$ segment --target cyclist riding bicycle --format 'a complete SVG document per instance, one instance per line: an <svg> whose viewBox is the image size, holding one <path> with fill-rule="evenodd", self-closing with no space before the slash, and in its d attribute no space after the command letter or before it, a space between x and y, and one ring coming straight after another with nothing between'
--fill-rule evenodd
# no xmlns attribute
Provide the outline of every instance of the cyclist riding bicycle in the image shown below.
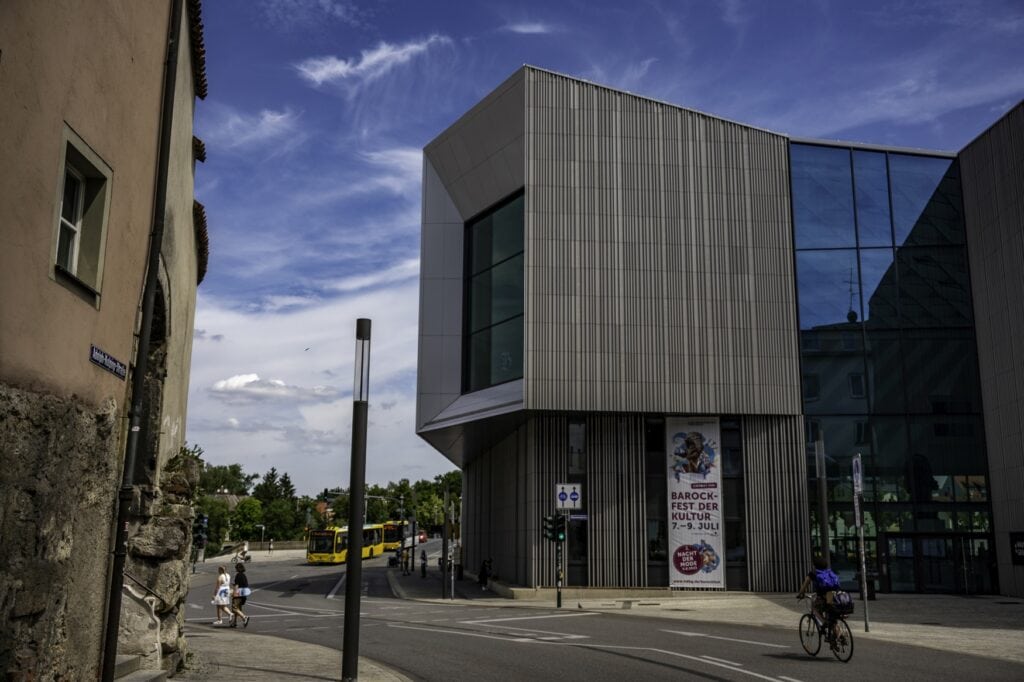
<svg viewBox="0 0 1024 682"><path fill-rule="evenodd" d="M828 623L831 636L835 636L835 616L832 607L836 591L840 589L840 582L838 577L829 567L824 557L816 556L813 561L814 567L805 577L799 589L798 599L805 597L810 589L813 589L815 595L812 601L812 611L816 619L821 623Z"/></svg>

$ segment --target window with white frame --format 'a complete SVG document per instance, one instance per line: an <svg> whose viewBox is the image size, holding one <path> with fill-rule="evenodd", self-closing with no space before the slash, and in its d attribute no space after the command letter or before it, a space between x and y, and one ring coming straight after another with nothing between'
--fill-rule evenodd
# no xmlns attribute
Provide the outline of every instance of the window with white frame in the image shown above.
<svg viewBox="0 0 1024 682"><path fill-rule="evenodd" d="M65 126L62 162L54 240L54 276L57 281L69 286L81 295L97 303L102 278L103 260L111 179L112 174L109 168L89 146L69 128Z"/></svg>

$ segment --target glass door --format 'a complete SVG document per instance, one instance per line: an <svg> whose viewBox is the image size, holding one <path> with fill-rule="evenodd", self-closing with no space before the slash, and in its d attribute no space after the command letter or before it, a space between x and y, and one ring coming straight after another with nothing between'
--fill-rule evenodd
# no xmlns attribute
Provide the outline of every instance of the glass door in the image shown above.
<svg viewBox="0 0 1024 682"><path fill-rule="evenodd" d="M886 558L888 581L888 592L917 592L917 583L915 573L916 556L914 538L910 536L898 535L889 535L886 540Z"/></svg>

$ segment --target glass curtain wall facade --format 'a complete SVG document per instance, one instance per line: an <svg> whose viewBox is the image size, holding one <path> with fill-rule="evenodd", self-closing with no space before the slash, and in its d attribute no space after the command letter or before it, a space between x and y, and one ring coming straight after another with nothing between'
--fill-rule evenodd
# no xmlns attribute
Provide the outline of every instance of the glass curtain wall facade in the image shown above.
<svg viewBox="0 0 1024 682"><path fill-rule="evenodd" d="M523 228L523 196L521 192L467 222L466 231L466 294L464 380L463 392L471 392L523 377L524 247Z"/></svg>
<svg viewBox="0 0 1024 682"><path fill-rule="evenodd" d="M864 519L869 571L877 572L880 588L887 591L988 592L995 591L986 459L958 163L955 158L795 143L790 147L804 409L807 432L808 472L815 472L815 442L821 440L826 457L831 548L834 568L852 588L857 562L851 471L852 456L860 452L864 465ZM817 535L817 486L810 481L812 527Z"/></svg>

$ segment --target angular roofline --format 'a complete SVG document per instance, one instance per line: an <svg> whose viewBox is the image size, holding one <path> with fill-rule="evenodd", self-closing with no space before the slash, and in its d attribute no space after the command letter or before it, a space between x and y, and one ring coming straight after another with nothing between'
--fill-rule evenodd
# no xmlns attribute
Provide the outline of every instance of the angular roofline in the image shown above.
<svg viewBox="0 0 1024 682"><path fill-rule="evenodd" d="M961 153L998 125L1015 111L1019 108L1024 107L1024 99L1021 99L1014 105L1010 107L998 118L968 142L960 151Z"/></svg>

